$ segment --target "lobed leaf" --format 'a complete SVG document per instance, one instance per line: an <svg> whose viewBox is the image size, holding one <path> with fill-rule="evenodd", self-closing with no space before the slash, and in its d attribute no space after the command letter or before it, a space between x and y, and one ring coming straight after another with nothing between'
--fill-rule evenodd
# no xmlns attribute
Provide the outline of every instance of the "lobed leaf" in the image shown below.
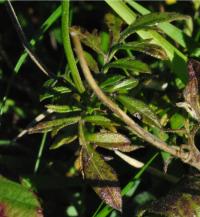
<svg viewBox="0 0 200 217"><path fill-rule="evenodd" d="M77 122L82 118L78 116L77 117L73 117L67 118L57 119L55 120L42 122L38 124L34 127L29 129L28 132L31 133L43 133L51 131L57 128L58 127L62 127L62 128L72 124L78 123Z"/></svg>
<svg viewBox="0 0 200 217"><path fill-rule="evenodd" d="M151 71L148 65L138 60L134 60L133 58L122 58L120 59L119 59L104 65L103 70L105 72L107 72L109 68L115 68L126 69L132 72L132 73L137 75L139 73L151 73Z"/></svg>
<svg viewBox="0 0 200 217"><path fill-rule="evenodd" d="M121 103L127 108L129 112L133 114L133 115L139 113L142 117L143 122L147 123L147 124L155 126L161 128L161 125L156 115L144 102L134 98L123 95L119 95L117 98L120 102Z"/></svg>
<svg viewBox="0 0 200 217"><path fill-rule="evenodd" d="M99 133L88 133L86 134L86 138L88 142L96 144L98 146L112 150L115 149L119 150L123 152L129 152L135 150L135 146L131 145L131 141L126 137L124 135L117 133L105 132L101 133L101 132Z"/></svg>
<svg viewBox="0 0 200 217"><path fill-rule="evenodd" d="M35 194L23 186L17 183L0 176L0 216L5 217L30 217L28 216L35 217L43 217L41 206Z"/></svg>
<svg viewBox="0 0 200 217"><path fill-rule="evenodd" d="M122 41L132 34L141 29L144 29L148 27L153 25L157 25L160 23L167 22L171 22L177 20L189 19L188 18L188 16L173 12L156 12L148 14L147 14L140 17L132 24L127 27L121 34L119 41Z"/></svg>

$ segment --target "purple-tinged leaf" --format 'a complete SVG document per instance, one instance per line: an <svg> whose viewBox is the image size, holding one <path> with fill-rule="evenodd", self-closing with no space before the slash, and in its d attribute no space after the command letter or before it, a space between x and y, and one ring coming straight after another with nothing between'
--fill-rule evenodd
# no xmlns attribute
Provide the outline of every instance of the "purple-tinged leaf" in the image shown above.
<svg viewBox="0 0 200 217"><path fill-rule="evenodd" d="M185 101L186 102L181 102L176 104L178 105L176 106L185 108L188 113L195 119L199 122L200 122L200 104L199 99L200 101L199 94L199 85L200 67L200 62L192 59L188 61L188 71L189 79L188 83L185 88L183 94Z"/></svg>
<svg viewBox="0 0 200 217"><path fill-rule="evenodd" d="M123 152L129 152L135 150L136 148L135 146L131 145L131 141L128 138L121 134L117 133L106 132L102 133L101 132L99 133L92 133L94 134L87 133L86 136L87 141L95 144L98 146L112 150L119 150Z"/></svg>
<svg viewBox="0 0 200 217"><path fill-rule="evenodd" d="M31 133L43 133L51 131L61 126L62 126L62 128L67 126L70 125L77 123L80 119L80 117L78 116L76 117L67 118L57 119L55 120L42 122L38 124L34 127L29 129L28 132Z"/></svg>
<svg viewBox="0 0 200 217"><path fill-rule="evenodd" d="M84 127L82 122L80 120L79 125L79 137L80 143L82 147L80 155L80 160L81 168L83 176L93 188L94 190L103 201L110 206L117 210L122 211L122 198L121 196L119 184L117 176L114 170L106 163L101 155L95 151L94 147L89 143L86 140L84 132Z"/></svg>
<svg viewBox="0 0 200 217"><path fill-rule="evenodd" d="M81 154L81 160L82 170L84 177L93 188L94 190L104 202L113 208L122 211L122 197L121 197L119 184L117 176L115 172L104 160L101 156L102 155L98 154L90 144L87 144L87 146L82 147Z"/></svg>
<svg viewBox="0 0 200 217"><path fill-rule="evenodd" d="M41 206L38 199L34 193L30 190L26 188L18 183L12 181L0 176L0 217L43 217Z"/></svg>

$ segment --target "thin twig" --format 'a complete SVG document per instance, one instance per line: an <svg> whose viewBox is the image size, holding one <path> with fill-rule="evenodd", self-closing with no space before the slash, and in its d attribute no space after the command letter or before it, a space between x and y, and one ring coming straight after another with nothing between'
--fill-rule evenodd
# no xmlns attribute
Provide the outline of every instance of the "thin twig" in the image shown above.
<svg viewBox="0 0 200 217"><path fill-rule="evenodd" d="M176 157L183 159L187 157L185 153L180 151L180 152L176 150L169 146L164 142L150 133L146 131L131 119L123 110L119 108L119 106L112 101L109 97L104 94L97 84L90 71L86 60L84 56L83 50L79 39L78 34L75 30L72 30L71 35L74 43L75 49L75 50L79 59L82 70L85 77L92 90L94 91L97 96L102 102L104 104L112 110L115 114L139 136L144 140L150 143L157 148L167 152L171 154Z"/></svg>
<svg viewBox="0 0 200 217"><path fill-rule="evenodd" d="M14 9L10 1L11 0L8 0L6 3L7 9L8 11L14 26L16 30L20 40L25 50L28 54L31 59L45 75L50 76L48 77L56 78L56 76L48 70L46 68L41 62L34 52L30 46L28 41L23 31L21 26Z"/></svg>

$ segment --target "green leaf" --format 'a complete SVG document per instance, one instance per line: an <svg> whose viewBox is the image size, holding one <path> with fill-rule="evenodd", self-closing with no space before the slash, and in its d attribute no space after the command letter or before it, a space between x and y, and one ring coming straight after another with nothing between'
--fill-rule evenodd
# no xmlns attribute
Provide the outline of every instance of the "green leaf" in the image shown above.
<svg viewBox="0 0 200 217"><path fill-rule="evenodd" d="M39 202L38 199L34 193L21 185L15 182L9 180L1 176L0 179L0 216L4 217L41 217L43 216L41 207Z"/></svg>
<svg viewBox="0 0 200 217"><path fill-rule="evenodd" d="M40 96L40 101L44 101L44 100L58 96L62 94L68 93L72 92L70 91L72 90L67 87L63 86L56 86L58 87L48 88L46 89L43 95L42 93Z"/></svg>
<svg viewBox="0 0 200 217"><path fill-rule="evenodd" d="M153 43L155 43L162 47L166 52L169 58L172 63L172 70L179 79L181 79L182 83L186 84L187 80L186 69L186 65L187 57L182 53L174 46L162 36L157 32L156 32L152 30L143 31L145 30L140 30L136 32L141 38L146 39L152 38L153 39ZM112 0L105 0L105 1L122 19L129 25L133 23L135 21L136 17L136 13L133 12L123 0L118 0L117 2ZM171 30L170 34L172 38L176 36L178 35L174 34L174 29L171 29ZM184 40L183 34L178 34L181 40L182 43ZM168 24L170 23L161 23L158 25L164 24ZM166 30L167 28L168 27L164 28L164 25L161 27ZM135 2L131 0L127 2Z"/></svg>
<svg viewBox="0 0 200 217"><path fill-rule="evenodd" d="M56 138L56 139L50 147L50 150L56 149L62 146L70 143L77 139L77 135L71 136L62 135Z"/></svg>
<svg viewBox="0 0 200 217"><path fill-rule="evenodd" d="M143 122L148 124L151 125L161 128L161 125L155 113L143 102L137 99L130 97L122 95L121 95L116 98L121 102L119 103L121 103L127 108L129 112L133 114L133 115L139 113L142 117Z"/></svg>
<svg viewBox="0 0 200 217"><path fill-rule="evenodd" d="M185 118L181 115L179 113L175 113L170 119L170 125L172 129L179 129L183 127L185 122Z"/></svg>
<svg viewBox="0 0 200 217"><path fill-rule="evenodd" d="M31 133L43 133L51 131L55 129L56 128L61 126L62 128L67 126L70 125L77 123L81 118L78 115L77 117L73 117L67 118L57 119L55 120L42 122L38 124L34 127L29 129L28 132Z"/></svg>
<svg viewBox="0 0 200 217"><path fill-rule="evenodd" d="M108 78L103 82L100 84L100 87L105 90L106 88L111 86L115 85L125 78L125 76L121 75L115 75L113 76L112 76Z"/></svg>
<svg viewBox="0 0 200 217"><path fill-rule="evenodd" d="M85 51L84 50L84 55L87 62L88 66L91 70L92 71L96 73L99 73L99 69L98 65L96 61L91 54Z"/></svg>
<svg viewBox="0 0 200 217"><path fill-rule="evenodd" d="M86 134L86 138L88 142L96 144L98 146L112 150L115 149L125 152L129 152L135 150L135 146L131 145L131 143L129 139L123 135L118 133L105 132L101 133L102 132L98 133L94 133L92 134L88 133Z"/></svg>
<svg viewBox="0 0 200 217"><path fill-rule="evenodd" d="M115 172L104 160L100 154L96 152L92 145L87 142L85 138L83 122L79 121L79 137L80 143L82 146L80 157L83 176L89 183L93 188L94 190L103 201L110 206L115 209L122 211L122 199L121 197L119 184L117 176Z"/></svg>
<svg viewBox="0 0 200 217"><path fill-rule="evenodd" d="M95 125L106 126L106 127L116 125L115 123L114 123L108 118L104 116L100 115L90 115L92 116L87 116L82 119L85 120L87 122L89 122Z"/></svg>
<svg viewBox="0 0 200 217"><path fill-rule="evenodd" d="M166 53L163 49L163 48L158 45L150 43L151 40L147 39L146 40L142 40L133 42L123 43L115 44L112 48L111 52L111 56L113 56L113 52L114 53L118 50L129 50L138 51L146 54L156 58L164 60L168 59L168 57Z"/></svg>
<svg viewBox="0 0 200 217"><path fill-rule="evenodd" d="M104 202L113 208L122 211L122 199L121 197L119 184L117 176L115 172L103 159L101 155L96 152L90 144L89 143L86 147L82 147L81 156L82 172L83 170L84 177L93 188L94 190Z"/></svg>
<svg viewBox="0 0 200 217"><path fill-rule="evenodd" d="M122 41L129 36L139 30L144 29L150 26L157 25L160 23L165 22L171 22L177 20L189 19L188 18L188 16L173 12L166 12L158 13L160 12L155 12L145 15L144 15L138 18L134 23L130 25L122 32L120 37L120 41Z"/></svg>
<svg viewBox="0 0 200 217"><path fill-rule="evenodd" d="M101 82L100 87L106 92L110 93L114 92L118 92L123 93L128 91L133 88L135 88L138 84L139 83L138 79L132 78L128 79L124 79L125 77L126 76L119 75L115 75L110 77L102 83Z"/></svg>
<svg viewBox="0 0 200 217"><path fill-rule="evenodd" d="M153 127L152 130L154 135L160 139L165 142L168 140L169 136L168 134L161 129L156 127Z"/></svg>
<svg viewBox="0 0 200 217"><path fill-rule="evenodd" d="M93 50L97 53L103 55L104 55L104 54L101 48L101 39L99 35L95 29L92 33L90 33L86 31L82 31L78 28L76 27L72 27L76 29L75 30L79 35L80 39L83 44L87 46Z"/></svg>
<svg viewBox="0 0 200 217"><path fill-rule="evenodd" d="M132 72L132 73L137 75L139 72L142 73L151 73L151 71L147 64L144 63L138 60L134 60L133 58L123 58L116 60L105 65L104 64L103 71L106 72L107 72L109 68L115 68L126 69Z"/></svg>
<svg viewBox="0 0 200 217"><path fill-rule="evenodd" d="M52 104L44 106L46 107L54 112L59 113L65 113L72 112L81 111L81 109L75 106L61 105L53 105Z"/></svg>
<svg viewBox="0 0 200 217"><path fill-rule="evenodd" d="M118 42L117 41L119 40L120 34L121 24L122 26L123 21L118 17L113 14L109 13L108 12L105 16L105 22L107 25L109 29L110 35L111 33L112 43Z"/></svg>
<svg viewBox="0 0 200 217"><path fill-rule="evenodd" d="M130 90L134 88L138 85L139 81L136 79L132 78L130 79L126 79L120 82L114 86L113 86L106 88L106 90L105 91L110 93L117 92L122 93L126 93Z"/></svg>

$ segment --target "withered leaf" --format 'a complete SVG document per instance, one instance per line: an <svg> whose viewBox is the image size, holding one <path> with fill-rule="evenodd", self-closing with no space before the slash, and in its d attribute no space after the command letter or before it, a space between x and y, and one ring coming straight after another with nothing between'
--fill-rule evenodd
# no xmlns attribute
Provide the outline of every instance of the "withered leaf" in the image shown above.
<svg viewBox="0 0 200 217"><path fill-rule="evenodd" d="M183 92L183 97L184 95L185 102L181 102L176 104L178 105L176 106L185 108L188 113L195 119L199 122L200 122L200 114L199 89L199 84L200 66L200 62L197 61L193 59L190 59L188 63L188 70L189 80L187 85Z"/></svg>
<svg viewBox="0 0 200 217"><path fill-rule="evenodd" d="M81 162L82 170L84 177L93 188L94 190L104 202L113 208L117 210L122 211L122 197L121 197L119 184L117 176L114 170L105 162L100 154L95 151L91 144L87 144L87 146L83 146L81 152Z"/></svg>
<svg viewBox="0 0 200 217"><path fill-rule="evenodd" d="M114 43L118 41L120 36L120 30L123 22L119 17L114 15L115 14L107 13L105 16L104 20L108 27L112 38L112 42Z"/></svg>
<svg viewBox="0 0 200 217"><path fill-rule="evenodd" d="M99 54L104 55L104 54L101 48L101 39L98 33L97 34L97 30L93 30L93 32L91 33L82 29L78 28L80 27L73 26L72 28L71 26L71 30L75 31L79 36L82 43L86 46L90 48L95 51L95 52Z"/></svg>

